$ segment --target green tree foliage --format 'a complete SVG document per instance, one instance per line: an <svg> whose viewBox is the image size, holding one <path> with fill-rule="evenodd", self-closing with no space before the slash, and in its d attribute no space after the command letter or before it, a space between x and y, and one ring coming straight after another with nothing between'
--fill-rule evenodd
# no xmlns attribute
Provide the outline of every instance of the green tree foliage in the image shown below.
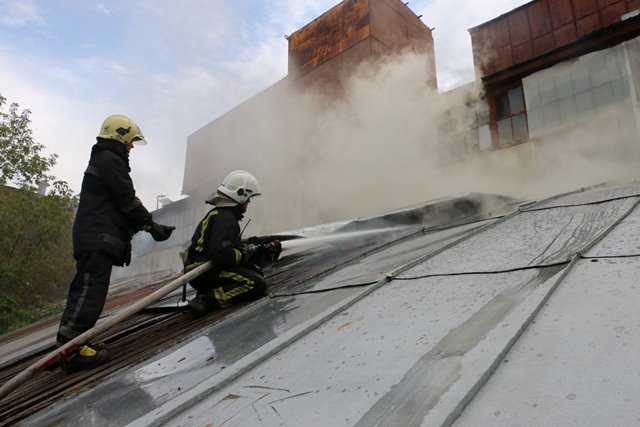
<svg viewBox="0 0 640 427"><path fill-rule="evenodd" d="M8 114L1 110L6 98L0 97L0 334L31 322L46 314L46 308L57 304L59 310L74 272L74 263L72 255L71 228L77 199L64 181L56 181L49 171L55 163L56 155L44 157L40 154L44 146L33 141L28 110L18 113L18 104L11 104ZM45 196L36 194L37 183L43 180L53 181L52 190ZM19 188L5 187L7 183L16 184Z"/></svg>
<svg viewBox="0 0 640 427"><path fill-rule="evenodd" d="M0 189L0 332L4 332L34 320L40 316L44 307L62 301L74 273L74 267L70 229L73 221L74 210L68 198L53 195L43 196L24 190L9 191Z"/></svg>
<svg viewBox="0 0 640 427"><path fill-rule="evenodd" d="M53 177L47 173L56 163L57 155L53 154L48 157L44 157L41 152L45 147L41 144L36 143L33 138L33 133L29 126L30 122L30 110L19 111L19 105L13 102L9 107L8 112L2 111L7 99L0 95L0 184L14 183L21 188L34 190L40 181L53 181Z"/></svg>

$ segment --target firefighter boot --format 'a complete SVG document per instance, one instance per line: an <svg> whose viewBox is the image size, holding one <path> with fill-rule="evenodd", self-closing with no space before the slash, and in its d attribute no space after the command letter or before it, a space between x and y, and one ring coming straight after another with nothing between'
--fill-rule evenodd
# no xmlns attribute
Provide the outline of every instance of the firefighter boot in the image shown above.
<svg viewBox="0 0 640 427"><path fill-rule="evenodd" d="M93 369L109 361L110 359L110 354L106 346L99 344L87 344L82 346L73 353L67 356L60 358L60 366L63 371L68 374L79 371Z"/></svg>
<svg viewBox="0 0 640 427"><path fill-rule="evenodd" d="M214 299L213 291L209 291L203 292L198 291L196 295L193 299L189 301L188 305L191 310L196 317L201 317L217 308L217 305Z"/></svg>

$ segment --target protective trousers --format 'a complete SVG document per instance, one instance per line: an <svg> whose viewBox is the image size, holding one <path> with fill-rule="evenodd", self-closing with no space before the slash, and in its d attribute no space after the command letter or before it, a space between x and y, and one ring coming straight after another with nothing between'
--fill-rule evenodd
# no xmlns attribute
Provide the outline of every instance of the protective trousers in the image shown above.
<svg viewBox="0 0 640 427"><path fill-rule="evenodd" d="M200 276L190 281L191 286L196 289L199 293L213 292L214 301L218 308L228 307L239 302L256 299L264 295L267 289L267 285L262 275L253 270L243 267L234 267L221 270L217 269L210 270L204 273Z"/></svg>
<svg viewBox="0 0 640 427"><path fill-rule="evenodd" d="M70 286L65 310L62 316L57 336L57 344L62 345L90 329L95 325L103 309L108 291L112 266L112 257L97 251L88 251L80 254L76 261L76 274Z"/></svg>

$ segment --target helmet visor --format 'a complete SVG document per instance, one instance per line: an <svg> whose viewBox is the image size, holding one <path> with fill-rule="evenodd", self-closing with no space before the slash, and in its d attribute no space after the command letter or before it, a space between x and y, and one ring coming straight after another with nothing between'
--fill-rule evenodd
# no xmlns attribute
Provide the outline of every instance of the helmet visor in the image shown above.
<svg viewBox="0 0 640 427"><path fill-rule="evenodd" d="M135 145L146 145L147 143L146 139L144 137L140 131L137 135L132 138L131 142Z"/></svg>

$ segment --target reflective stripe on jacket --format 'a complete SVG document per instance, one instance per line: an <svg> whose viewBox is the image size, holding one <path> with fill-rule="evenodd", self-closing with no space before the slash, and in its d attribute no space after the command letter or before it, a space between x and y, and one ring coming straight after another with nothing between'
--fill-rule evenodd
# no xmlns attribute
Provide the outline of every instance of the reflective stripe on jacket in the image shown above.
<svg viewBox="0 0 640 427"><path fill-rule="evenodd" d="M185 262L185 270L191 269L195 263L201 263L210 260L218 267L223 268L237 266L243 261L243 257L241 249L241 244L239 220L234 212L234 207L226 207L216 208L210 210L200 222L196 228L187 253L187 258Z"/></svg>

